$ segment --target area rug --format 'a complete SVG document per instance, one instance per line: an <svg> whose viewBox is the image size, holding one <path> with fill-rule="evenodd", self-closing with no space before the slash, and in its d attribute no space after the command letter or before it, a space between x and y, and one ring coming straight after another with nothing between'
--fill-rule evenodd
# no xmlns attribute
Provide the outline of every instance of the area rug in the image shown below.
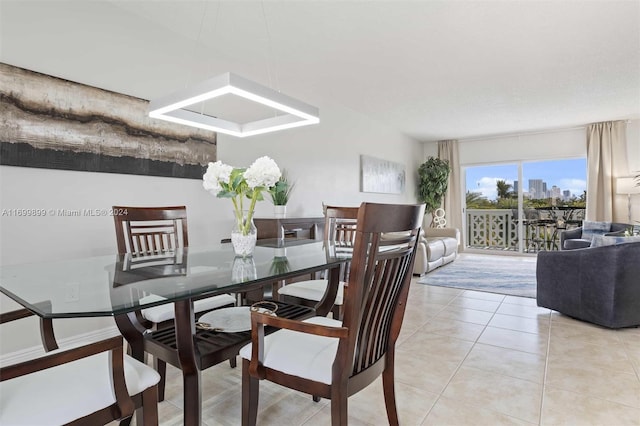
<svg viewBox="0 0 640 426"><path fill-rule="evenodd" d="M489 255L461 253L455 261L430 272L416 282L422 284L449 287L534 298L536 297L536 257L528 257Z"/></svg>

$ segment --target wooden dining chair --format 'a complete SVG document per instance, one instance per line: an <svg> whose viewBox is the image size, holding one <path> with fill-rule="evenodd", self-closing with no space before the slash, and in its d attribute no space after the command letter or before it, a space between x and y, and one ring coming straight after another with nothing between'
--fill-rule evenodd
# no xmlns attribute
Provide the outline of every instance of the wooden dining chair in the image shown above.
<svg viewBox="0 0 640 426"><path fill-rule="evenodd" d="M399 424L394 391L394 360L395 346L403 320L420 228L424 215L424 205L391 205L363 203L358 212L357 227L342 321L319 316L300 322L252 312L252 342L239 351L243 359L242 392L242 425L256 424L260 380L268 380L305 393L331 399L331 411L332 425L346 425L348 418L347 402L349 396L357 393L382 375L385 402L389 425ZM265 326L282 328L265 337Z"/></svg>
<svg viewBox="0 0 640 426"><path fill-rule="evenodd" d="M338 249L353 249L358 212L358 207L325 206L324 242ZM278 295L297 303L307 305L316 305L323 300L326 293L328 282L327 278L292 282L278 289ZM349 270L349 265L345 264L341 273L342 277L332 309L334 318L341 319L344 294L344 286Z"/></svg>
<svg viewBox="0 0 640 426"><path fill-rule="evenodd" d="M130 254L139 265L147 259L152 262L165 255L171 255L176 249L188 247L188 235L186 206L150 207L113 206L118 254ZM173 302L141 310L136 314L141 325L148 329L155 330L166 327L173 327L175 315ZM194 311L197 317L205 313L216 309L235 306L236 300L234 296L227 294L198 299L194 301ZM156 355L154 361L161 378L159 389L160 401L164 400L164 392L166 372L166 363ZM159 296L151 294L142 298L141 301L158 301ZM236 366L235 357L229 360L232 367Z"/></svg>
<svg viewBox="0 0 640 426"><path fill-rule="evenodd" d="M122 335L68 349L53 350L40 357L0 368L0 425L67 425L91 425L106 424L115 420L128 420L137 408L141 408L138 425L158 425L158 390L159 374L150 367L124 354ZM24 309L0 314L0 325L30 316L34 313ZM57 347L54 336L44 327L40 327L45 348Z"/></svg>

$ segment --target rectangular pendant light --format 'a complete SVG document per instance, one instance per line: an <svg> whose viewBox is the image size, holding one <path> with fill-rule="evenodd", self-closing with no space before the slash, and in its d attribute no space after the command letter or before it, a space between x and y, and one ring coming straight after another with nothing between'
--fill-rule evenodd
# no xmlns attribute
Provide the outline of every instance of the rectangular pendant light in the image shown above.
<svg viewBox="0 0 640 426"><path fill-rule="evenodd" d="M319 123L319 109L280 93L274 90L231 73L226 73L149 103L149 113L150 117L240 137L251 136L296 127ZM199 114L183 108L227 94L235 95L254 102L270 107L286 114L270 118L244 123L239 123L203 114Z"/></svg>

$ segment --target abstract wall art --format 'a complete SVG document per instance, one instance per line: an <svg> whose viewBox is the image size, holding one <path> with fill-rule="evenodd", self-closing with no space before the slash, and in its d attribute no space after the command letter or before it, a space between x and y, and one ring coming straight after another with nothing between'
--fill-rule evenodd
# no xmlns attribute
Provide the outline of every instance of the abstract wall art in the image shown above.
<svg viewBox="0 0 640 426"><path fill-rule="evenodd" d="M360 155L361 177L361 192L387 193L396 194L403 194L405 187L405 168L403 164L393 162L364 155Z"/></svg>
<svg viewBox="0 0 640 426"><path fill-rule="evenodd" d="M172 177L201 179L208 162L217 160L216 133L153 119L147 116L148 101L0 63L0 164L14 166Z"/></svg>

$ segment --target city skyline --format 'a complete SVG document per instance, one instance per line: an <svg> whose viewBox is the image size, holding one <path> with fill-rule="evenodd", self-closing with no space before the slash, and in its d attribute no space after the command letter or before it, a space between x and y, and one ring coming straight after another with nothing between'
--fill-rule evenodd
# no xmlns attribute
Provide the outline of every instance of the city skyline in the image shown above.
<svg viewBox="0 0 640 426"><path fill-rule="evenodd" d="M570 191L571 196L579 197L586 189L586 158L579 159L555 160L523 163L523 192L529 193L529 181L539 179L546 183L546 190L550 191L554 185L559 189L560 197L566 191ZM504 180L513 187L514 183L518 180L518 164L505 164L481 166L469 166L465 168L466 176L466 191L477 192L492 201L497 199L496 181Z"/></svg>

